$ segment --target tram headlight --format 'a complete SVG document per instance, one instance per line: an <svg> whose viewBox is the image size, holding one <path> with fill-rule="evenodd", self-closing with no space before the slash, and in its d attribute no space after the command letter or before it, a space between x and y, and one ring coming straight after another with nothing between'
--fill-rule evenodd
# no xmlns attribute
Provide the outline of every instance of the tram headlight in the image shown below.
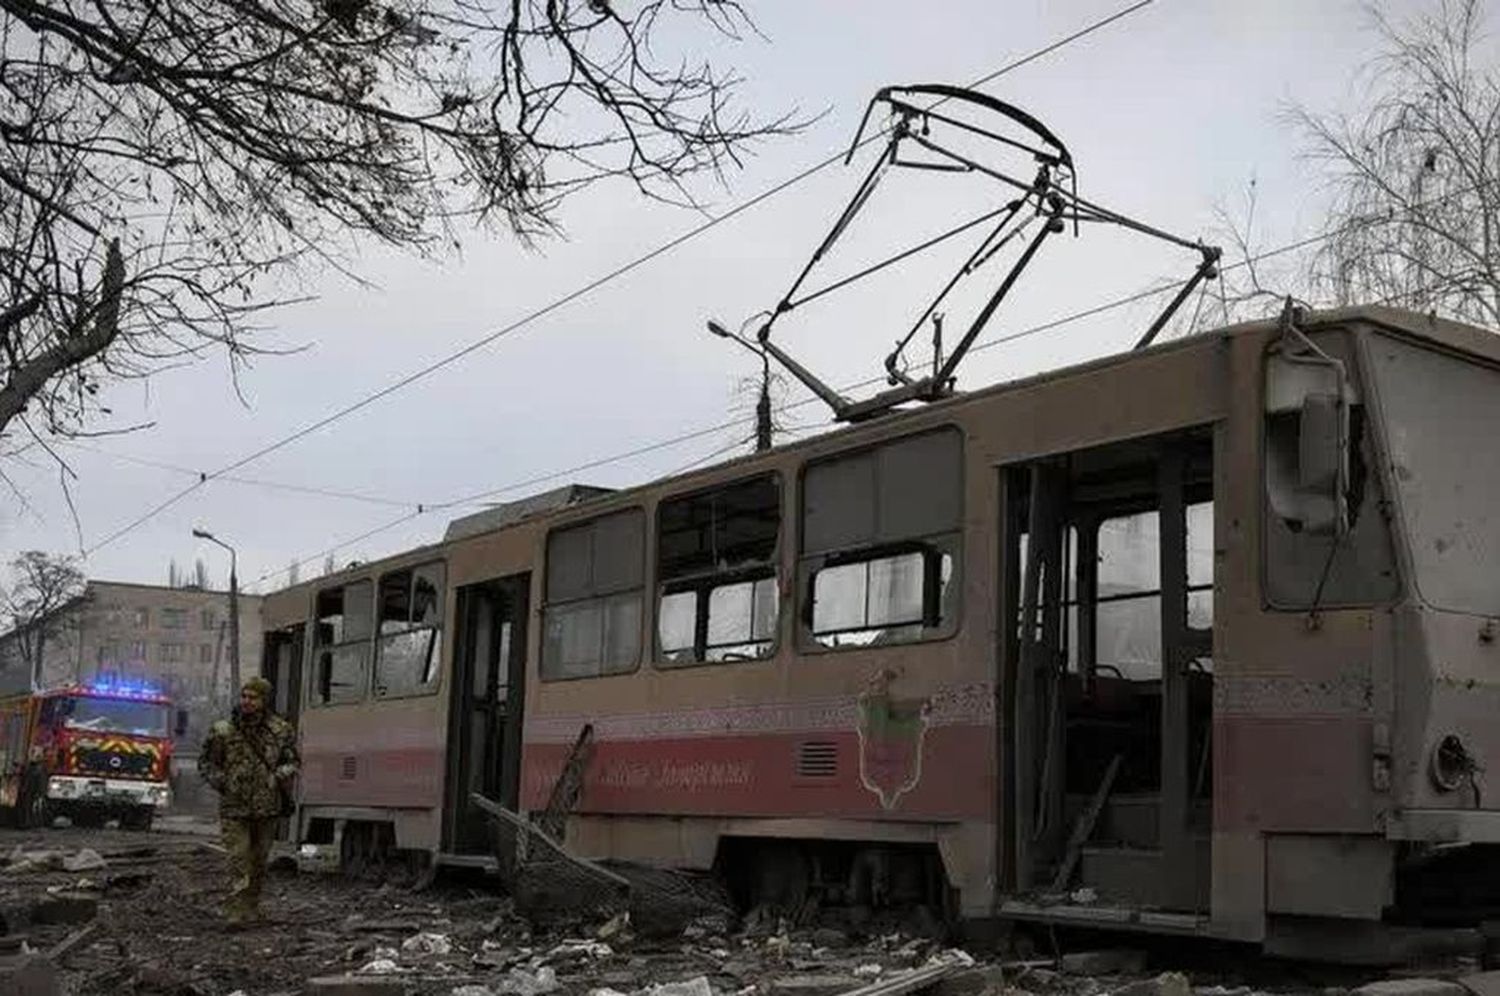
<svg viewBox="0 0 1500 996"><path fill-rule="evenodd" d="M1444 792L1451 792L1472 781L1482 768L1477 759L1458 735L1449 734L1440 739L1433 751L1429 767L1429 775L1435 787Z"/></svg>

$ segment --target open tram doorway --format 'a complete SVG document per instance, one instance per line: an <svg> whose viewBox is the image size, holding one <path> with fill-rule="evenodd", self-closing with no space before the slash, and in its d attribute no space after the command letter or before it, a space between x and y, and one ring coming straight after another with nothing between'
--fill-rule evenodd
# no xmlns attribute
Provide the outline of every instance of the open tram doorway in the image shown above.
<svg viewBox="0 0 1500 996"><path fill-rule="evenodd" d="M451 706L446 834L449 855L490 857L494 852L494 836L486 815L469 801L475 791L513 810L518 806L530 574L521 574L457 588L457 636Z"/></svg>
<svg viewBox="0 0 1500 996"><path fill-rule="evenodd" d="M262 647L261 674L272 686L270 707L288 721L295 731L299 726L306 626L302 622L265 632ZM278 819L275 839L283 843L291 841L293 823L290 818ZM231 694L237 697L239 692L236 688Z"/></svg>
<svg viewBox="0 0 1500 996"><path fill-rule="evenodd" d="M1205 428L1076 451L1003 469L1006 517L1002 619L1007 619L1001 669L1006 715L1000 744L1006 763L1001 864L1013 895L1081 895L1089 904L1202 914L1208 910L1212 797L1213 432Z"/></svg>

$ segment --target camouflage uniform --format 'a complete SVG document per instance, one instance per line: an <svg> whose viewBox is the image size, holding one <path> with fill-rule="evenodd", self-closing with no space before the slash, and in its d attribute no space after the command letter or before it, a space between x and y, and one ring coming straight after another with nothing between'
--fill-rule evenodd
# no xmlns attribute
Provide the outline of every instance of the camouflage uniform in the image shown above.
<svg viewBox="0 0 1500 996"><path fill-rule="evenodd" d="M237 708L230 719L215 721L199 754L199 771L205 782L219 793L223 845L228 855L230 890L225 912L233 922L256 918L268 856L281 809L277 779L294 777L300 764L292 725L273 713L265 710L255 717L244 717Z"/></svg>

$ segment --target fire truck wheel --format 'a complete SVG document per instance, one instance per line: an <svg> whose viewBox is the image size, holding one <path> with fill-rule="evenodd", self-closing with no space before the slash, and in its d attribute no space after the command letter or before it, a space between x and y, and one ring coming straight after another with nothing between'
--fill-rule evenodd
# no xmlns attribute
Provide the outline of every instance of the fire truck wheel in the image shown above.
<svg viewBox="0 0 1500 996"><path fill-rule="evenodd" d="M33 772L32 776L27 779L21 815L21 824L28 829L37 829L50 827L54 816L52 807L46 795L46 782L45 778Z"/></svg>

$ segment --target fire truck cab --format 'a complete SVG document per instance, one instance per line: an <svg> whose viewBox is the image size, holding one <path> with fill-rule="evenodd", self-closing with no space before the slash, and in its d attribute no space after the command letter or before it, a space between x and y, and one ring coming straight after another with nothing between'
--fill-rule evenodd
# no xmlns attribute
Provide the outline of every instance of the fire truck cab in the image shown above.
<svg viewBox="0 0 1500 996"><path fill-rule="evenodd" d="M96 826L115 818L123 829L145 830L150 827L156 813L171 804L169 779L174 736L184 733L185 712L173 713L171 699L148 687L124 683L70 686L0 699L0 812L23 826L44 827L62 815L78 826Z"/></svg>

